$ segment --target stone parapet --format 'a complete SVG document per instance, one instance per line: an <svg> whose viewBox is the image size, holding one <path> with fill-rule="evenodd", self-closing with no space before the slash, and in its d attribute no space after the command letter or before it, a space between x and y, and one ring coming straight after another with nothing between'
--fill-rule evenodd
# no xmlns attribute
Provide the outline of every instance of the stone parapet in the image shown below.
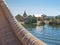
<svg viewBox="0 0 60 45"><path fill-rule="evenodd" d="M2 0L0 4L2 11L3 9L4 15L8 21L10 25L13 30L12 30L18 38L22 43L24 45L48 45L42 41L38 39L30 33L26 30L28 29L25 29L22 25L18 23L14 17L13 17L8 8L4 3Z"/></svg>

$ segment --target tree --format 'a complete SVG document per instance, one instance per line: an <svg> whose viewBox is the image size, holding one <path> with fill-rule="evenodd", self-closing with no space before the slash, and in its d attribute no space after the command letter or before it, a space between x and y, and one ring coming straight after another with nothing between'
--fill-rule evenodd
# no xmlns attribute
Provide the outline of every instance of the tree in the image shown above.
<svg viewBox="0 0 60 45"><path fill-rule="evenodd" d="M22 22L23 20L24 22L24 18L19 14L16 14L18 15L14 17L17 19L17 20Z"/></svg>
<svg viewBox="0 0 60 45"><path fill-rule="evenodd" d="M25 24L31 24L32 18L32 16L30 14L25 20Z"/></svg>
<svg viewBox="0 0 60 45"><path fill-rule="evenodd" d="M32 19L32 23L37 23L37 18L33 15Z"/></svg>
<svg viewBox="0 0 60 45"><path fill-rule="evenodd" d="M45 20L47 16L48 15L42 14L41 17L42 20Z"/></svg>
<svg viewBox="0 0 60 45"><path fill-rule="evenodd" d="M30 15L26 18L25 23L28 24L37 23L37 20L35 16L32 16Z"/></svg>

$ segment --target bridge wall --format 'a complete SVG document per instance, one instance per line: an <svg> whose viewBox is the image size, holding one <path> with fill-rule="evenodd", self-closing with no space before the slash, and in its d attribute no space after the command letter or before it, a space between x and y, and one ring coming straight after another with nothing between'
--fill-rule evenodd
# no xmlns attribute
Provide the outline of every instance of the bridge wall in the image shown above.
<svg viewBox="0 0 60 45"><path fill-rule="evenodd" d="M11 27L9 22L6 17L3 10L2 9L1 4L2 6L2 4L1 0L0 1L0 45L20 45L21 44L19 40L15 34L14 32L13 34L13 30L12 27Z"/></svg>
<svg viewBox="0 0 60 45"><path fill-rule="evenodd" d="M28 32L27 29L25 29L22 25L17 22L10 12L8 8L4 3L3 0L1 4L0 2L0 6L3 8L1 8L3 11L5 15L5 16L9 22L9 24L10 24L12 29L14 30L11 30L15 33L18 38L22 43L24 45L45 45L47 44L42 41L38 39Z"/></svg>

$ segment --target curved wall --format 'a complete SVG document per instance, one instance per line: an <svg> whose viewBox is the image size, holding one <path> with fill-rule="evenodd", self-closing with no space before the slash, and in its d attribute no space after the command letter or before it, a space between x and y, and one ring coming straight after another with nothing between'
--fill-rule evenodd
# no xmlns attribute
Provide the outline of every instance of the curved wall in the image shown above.
<svg viewBox="0 0 60 45"><path fill-rule="evenodd" d="M22 25L17 22L10 12L8 8L7 6L6 8L6 6L2 0L0 0L1 4L0 2L0 6L1 6L3 11L5 15L5 16L9 22L9 24L10 24L12 29L14 30L11 30L15 33L18 38L22 43L24 45L45 45L47 44L42 41L38 39L28 32Z"/></svg>

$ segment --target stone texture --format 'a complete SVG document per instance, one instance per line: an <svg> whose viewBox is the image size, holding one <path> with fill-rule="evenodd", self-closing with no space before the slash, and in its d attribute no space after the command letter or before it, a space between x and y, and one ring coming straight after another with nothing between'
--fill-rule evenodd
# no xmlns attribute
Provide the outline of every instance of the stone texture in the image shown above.
<svg viewBox="0 0 60 45"><path fill-rule="evenodd" d="M10 25L9 22L5 16L5 15L2 9L1 5L0 6L0 45L20 45L20 41L19 40L14 33L13 30ZM4 3L0 1L1 3L0 4L2 3Z"/></svg>
<svg viewBox="0 0 60 45"><path fill-rule="evenodd" d="M36 38L25 29L21 24L19 25L18 23L14 18L10 12L8 8L2 0L0 0L0 45L20 45L24 44L22 45L46 45L44 42ZM20 43L23 42L22 43L22 44ZM21 42L20 42L20 41L21 41Z"/></svg>

